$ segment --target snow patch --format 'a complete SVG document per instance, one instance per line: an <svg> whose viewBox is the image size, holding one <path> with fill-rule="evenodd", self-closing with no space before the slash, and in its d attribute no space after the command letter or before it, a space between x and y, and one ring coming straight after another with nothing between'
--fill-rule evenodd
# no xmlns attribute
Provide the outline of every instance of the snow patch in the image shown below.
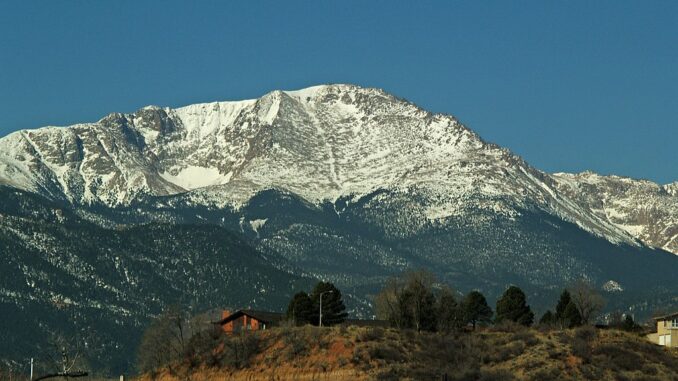
<svg viewBox="0 0 678 381"><path fill-rule="evenodd" d="M226 184L230 179L232 173L225 175L220 174L218 169L214 168L209 168L197 166L189 166L179 170L175 175L167 172L158 174L164 179L187 190L191 190L208 186Z"/></svg>
<svg viewBox="0 0 678 381"><path fill-rule="evenodd" d="M624 289L621 285L621 284L613 280L608 280L602 287L603 290L609 292L620 292L624 291Z"/></svg>
<svg viewBox="0 0 678 381"><path fill-rule="evenodd" d="M252 229L255 233L259 234L258 230L262 227L264 226L268 219L257 219L249 221L249 223Z"/></svg>
<svg viewBox="0 0 678 381"><path fill-rule="evenodd" d="M284 93L301 101L305 101L309 98L314 99L318 93L327 88L327 85L317 85L319 86L314 86L298 90L290 91L284 91Z"/></svg>

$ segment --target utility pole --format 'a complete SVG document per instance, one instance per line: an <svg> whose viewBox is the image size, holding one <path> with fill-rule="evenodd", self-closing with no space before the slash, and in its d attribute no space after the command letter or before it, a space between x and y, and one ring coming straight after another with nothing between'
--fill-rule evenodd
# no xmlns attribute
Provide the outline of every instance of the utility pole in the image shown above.
<svg viewBox="0 0 678 381"><path fill-rule="evenodd" d="M333 291L331 290L329 291L321 292L320 295L320 302L319 321L319 327L322 327L322 298L323 294L333 293Z"/></svg>

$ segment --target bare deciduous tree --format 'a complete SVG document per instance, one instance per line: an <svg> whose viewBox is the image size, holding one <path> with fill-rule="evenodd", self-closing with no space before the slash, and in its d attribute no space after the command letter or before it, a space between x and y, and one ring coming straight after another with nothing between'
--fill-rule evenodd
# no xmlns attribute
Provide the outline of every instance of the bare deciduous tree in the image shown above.
<svg viewBox="0 0 678 381"><path fill-rule="evenodd" d="M454 291L445 285L441 290L438 296L437 307L437 327L438 331L446 333L459 330L466 324L464 310L463 306L456 300Z"/></svg>
<svg viewBox="0 0 678 381"><path fill-rule="evenodd" d="M435 307L436 299L432 289L436 279L432 273L422 270L408 272L399 277L389 279L382 290L375 298L376 315L381 319L390 321L397 329L408 328L413 328L417 330L434 330L436 325L436 312Z"/></svg>
<svg viewBox="0 0 678 381"><path fill-rule="evenodd" d="M592 319L598 313L603 309L605 302L603 298L593 286L590 282L585 279L579 279L570 287L568 289L571 295L571 299L578 311L581 317L582 324L590 324Z"/></svg>
<svg viewBox="0 0 678 381"><path fill-rule="evenodd" d="M38 380L58 377L73 378L88 376L88 365L86 359L87 355L91 355L97 351L96 339L94 334L86 330L82 330L81 332L73 334L68 334L61 332L50 332L47 338L47 346L40 349L40 356L36 362L36 365L43 364L36 367L36 372L33 379Z"/></svg>
<svg viewBox="0 0 678 381"><path fill-rule="evenodd" d="M395 278L389 278L383 288L375 298L375 310L378 318L384 320L390 321L396 328L400 329L404 328L405 323L404 318L402 302L405 289L405 283L403 279L393 277Z"/></svg>
<svg viewBox="0 0 678 381"><path fill-rule="evenodd" d="M166 367L170 373L174 372L173 364L176 360L181 359L186 351L189 337L188 319L187 315L181 307L175 305L167 308L163 313L153 320L144 333L138 351L137 365L140 371L153 373L158 370Z"/></svg>
<svg viewBox="0 0 678 381"><path fill-rule="evenodd" d="M418 331L425 330L434 330L436 324L435 297L433 293L433 285L435 282L435 277L431 272L423 270L408 272L406 275L406 281L407 297L403 304L406 308L407 314L411 317L414 328Z"/></svg>

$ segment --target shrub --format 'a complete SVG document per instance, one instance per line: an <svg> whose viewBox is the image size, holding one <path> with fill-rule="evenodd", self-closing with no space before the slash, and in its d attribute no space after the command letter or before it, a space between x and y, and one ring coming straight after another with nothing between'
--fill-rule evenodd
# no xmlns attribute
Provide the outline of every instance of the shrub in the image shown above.
<svg viewBox="0 0 678 381"><path fill-rule="evenodd" d="M258 353L260 348L260 338L258 334L254 332L249 332L238 335L230 336L225 336L224 341L224 352L222 360L222 364L229 367L240 369L248 367L252 357Z"/></svg>
<svg viewBox="0 0 678 381"><path fill-rule="evenodd" d="M515 341L505 345L495 347L495 352L490 353L486 361L493 362L503 362L521 355L525 349L525 344L520 341Z"/></svg>
<svg viewBox="0 0 678 381"><path fill-rule="evenodd" d="M379 359L384 360L388 362L398 362L403 361L404 357L401 352L401 349L396 347L389 343L375 343L368 348L369 356L373 359Z"/></svg>
<svg viewBox="0 0 678 381"><path fill-rule="evenodd" d="M223 339L223 331L220 329L211 329L196 333L190 339L184 350L184 358L187 359L189 367L194 368L202 363L210 367L218 366L222 355L215 350L219 344Z"/></svg>
<svg viewBox="0 0 678 381"><path fill-rule="evenodd" d="M409 329L405 329L401 331L404 335L405 339L408 341L413 341L416 337L416 332L413 330Z"/></svg>
<svg viewBox="0 0 678 381"><path fill-rule="evenodd" d="M574 333L574 337L578 339L581 339L587 342L591 342L597 336L597 332L595 328L590 326L584 326L577 328Z"/></svg>
<svg viewBox="0 0 678 381"><path fill-rule="evenodd" d="M580 369L585 380L599 380L603 378L605 374L605 371L597 365L582 365Z"/></svg>
<svg viewBox="0 0 678 381"><path fill-rule="evenodd" d="M584 363L590 363L592 354L591 351L591 347L590 343L582 339L578 338L574 338L571 344L572 354L577 357L581 358Z"/></svg>
<svg viewBox="0 0 678 381"><path fill-rule="evenodd" d="M544 362L541 358L533 356L529 356L522 360L521 365L521 369L526 372L529 372L534 370L543 368L547 363Z"/></svg>
<svg viewBox="0 0 678 381"><path fill-rule="evenodd" d="M395 367L391 367L381 371L376 375L375 379L378 381L398 381L404 378L406 372L399 368Z"/></svg>
<svg viewBox="0 0 678 381"><path fill-rule="evenodd" d="M291 360L308 352L308 343L301 330L292 328L284 331L284 335L282 336L285 347L285 353L287 360Z"/></svg>
<svg viewBox="0 0 678 381"><path fill-rule="evenodd" d="M635 376L633 379L633 381L662 381L662 379L656 376L640 374L640 375Z"/></svg>
<svg viewBox="0 0 678 381"><path fill-rule="evenodd" d="M642 373L648 375L656 375L658 374L658 370L656 366L651 364L644 364L642 367Z"/></svg>
<svg viewBox="0 0 678 381"><path fill-rule="evenodd" d="M553 346L549 346L547 349L547 351L549 358L554 359L559 359L563 357L564 353L560 350L557 348Z"/></svg>
<svg viewBox="0 0 678 381"><path fill-rule="evenodd" d="M592 352L591 343L597 335L596 329L590 326L583 326L576 329L574 333L573 337L571 341L572 354L582 359L583 363L587 364L591 362Z"/></svg>
<svg viewBox="0 0 678 381"><path fill-rule="evenodd" d="M561 379L562 371L560 368L554 365L549 365L551 366L546 366L536 371L529 376L529 380L534 381L555 381Z"/></svg>
<svg viewBox="0 0 678 381"><path fill-rule="evenodd" d="M363 348L359 347L356 347L353 352L353 357L352 355L351 361L354 365L358 365L368 363L370 360L370 356L368 352Z"/></svg>
<svg viewBox="0 0 678 381"><path fill-rule="evenodd" d="M329 365L327 361L321 361L317 363L316 362L315 366L317 369L323 372L325 372L329 369Z"/></svg>
<svg viewBox="0 0 678 381"><path fill-rule="evenodd" d="M313 326L307 325L302 328L299 334L306 342L308 347L312 348L314 345L319 347L321 349L325 349L329 348L330 341L327 334L332 332L332 331Z"/></svg>
<svg viewBox="0 0 678 381"><path fill-rule="evenodd" d="M517 341L521 341L524 342L527 347L530 347L536 345L540 342L539 340L533 332L529 330L524 330L517 333L513 336L513 340Z"/></svg>
<svg viewBox="0 0 678 381"><path fill-rule="evenodd" d="M620 369L629 371L642 370L645 362L641 356L634 352L622 348L617 345L606 344L596 348L595 353L600 356L601 359L608 359L605 363L601 362L601 366L608 367L614 369Z"/></svg>
<svg viewBox="0 0 678 381"><path fill-rule="evenodd" d="M468 366L464 368L456 370L456 372L448 379L451 380L458 381L477 380L480 376L480 369L476 367Z"/></svg>
<svg viewBox="0 0 678 381"><path fill-rule="evenodd" d="M498 332L514 333L521 332L526 330L525 326L515 322L511 320L502 320L493 327L492 330Z"/></svg>
<svg viewBox="0 0 678 381"><path fill-rule="evenodd" d="M349 362L349 360L345 357L340 357L337 359L337 363L339 367L343 367L347 365Z"/></svg>
<svg viewBox="0 0 678 381"><path fill-rule="evenodd" d="M376 341L382 339L384 336L384 332L383 328L377 327L372 327L364 330L360 332L356 338L356 342L363 342Z"/></svg>
<svg viewBox="0 0 678 381"><path fill-rule="evenodd" d="M506 381L515 380L513 373L506 369L481 369L480 374L479 381Z"/></svg>

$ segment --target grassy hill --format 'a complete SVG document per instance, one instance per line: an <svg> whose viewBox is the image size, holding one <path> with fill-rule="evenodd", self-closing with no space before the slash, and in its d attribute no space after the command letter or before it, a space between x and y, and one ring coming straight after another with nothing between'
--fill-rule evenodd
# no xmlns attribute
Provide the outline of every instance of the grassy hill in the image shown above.
<svg viewBox="0 0 678 381"><path fill-rule="evenodd" d="M161 370L157 374L140 376L140 381L160 380L165 381L254 380L441 380L445 373L450 380L644 380L678 380L678 351L653 345L639 335L613 330L599 330L589 327L572 330L542 330L505 326L472 333L460 333L447 335L377 328L339 327L321 329L309 326L298 328L282 328L241 336L210 335L199 342L195 342L182 362Z"/></svg>

